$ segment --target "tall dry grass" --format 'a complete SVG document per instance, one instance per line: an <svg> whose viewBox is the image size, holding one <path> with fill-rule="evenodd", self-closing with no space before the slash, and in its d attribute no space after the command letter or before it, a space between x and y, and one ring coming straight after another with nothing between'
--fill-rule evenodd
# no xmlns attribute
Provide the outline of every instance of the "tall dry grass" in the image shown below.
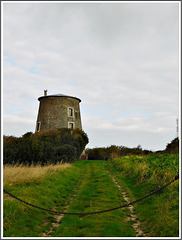
<svg viewBox="0 0 182 240"><path fill-rule="evenodd" d="M62 171L65 169L70 167L72 165L68 163L60 164L62 163L54 165L49 165L43 166L39 165L33 166L35 165L29 166L31 167L20 165L5 165L3 168L3 187L24 183L28 183L41 181L45 175L45 174L50 173L50 174L55 172L56 171L60 170Z"/></svg>

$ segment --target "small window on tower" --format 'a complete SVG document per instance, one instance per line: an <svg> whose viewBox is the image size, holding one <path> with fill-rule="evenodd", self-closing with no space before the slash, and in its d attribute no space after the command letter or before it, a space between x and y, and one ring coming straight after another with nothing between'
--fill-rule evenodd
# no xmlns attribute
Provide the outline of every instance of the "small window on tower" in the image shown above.
<svg viewBox="0 0 182 240"><path fill-rule="evenodd" d="M68 115L69 117L73 117L73 108L69 108L68 111Z"/></svg>
<svg viewBox="0 0 182 240"><path fill-rule="evenodd" d="M41 131L40 130L40 128L41 122L37 122L37 132Z"/></svg>
<svg viewBox="0 0 182 240"><path fill-rule="evenodd" d="M68 128L73 129L74 125L74 124L69 122L68 124Z"/></svg>

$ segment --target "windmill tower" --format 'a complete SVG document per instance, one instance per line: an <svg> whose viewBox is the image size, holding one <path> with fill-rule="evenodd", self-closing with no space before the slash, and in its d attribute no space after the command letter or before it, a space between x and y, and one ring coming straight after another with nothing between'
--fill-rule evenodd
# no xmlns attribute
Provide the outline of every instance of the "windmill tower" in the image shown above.
<svg viewBox="0 0 182 240"><path fill-rule="evenodd" d="M80 112L80 108L79 104L81 101L79 98L61 94L51 95L47 95L47 90L44 90L44 96L39 97L38 99L40 103L39 104L39 108L36 125L36 132L44 131L59 128L69 128L73 129L77 128L82 129Z"/></svg>

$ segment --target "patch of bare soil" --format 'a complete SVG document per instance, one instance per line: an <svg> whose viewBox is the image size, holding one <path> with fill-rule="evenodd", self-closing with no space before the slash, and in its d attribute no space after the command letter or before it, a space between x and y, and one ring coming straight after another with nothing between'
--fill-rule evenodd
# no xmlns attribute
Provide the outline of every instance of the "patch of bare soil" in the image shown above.
<svg viewBox="0 0 182 240"><path fill-rule="evenodd" d="M51 233L55 231L53 230L58 227L61 223L61 221L64 216L64 214L59 214L61 215L54 215L54 218L55 222L53 222L49 230L43 233L42 236L45 237L51 237ZM68 206L67 204L63 210L64 212L69 208L70 204ZM55 208L52 210L56 211L57 209ZM47 224L46 222L45 224Z"/></svg>

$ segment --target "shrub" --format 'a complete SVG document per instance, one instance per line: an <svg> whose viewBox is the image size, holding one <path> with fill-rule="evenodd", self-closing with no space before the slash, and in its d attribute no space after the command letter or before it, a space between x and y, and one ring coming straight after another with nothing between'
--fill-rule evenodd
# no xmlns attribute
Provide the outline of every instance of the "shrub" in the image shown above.
<svg viewBox="0 0 182 240"><path fill-rule="evenodd" d="M10 136L4 136L4 164L16 164L16 163L29 165L34 164L40 163L43 165L50 163L56 164L58 162L72 162L79 158L89 140L86 133L79 129L73 129L73 130L65 128L55 129L48 131L41 132L33 134L32 132L25 133L22 137L18 138Z"/></svg>
<svg viewBox="0 0 182 240"><path fill-rule="evenodd" d="M86 152L88 155L88 159L91 160L107 160L116 158L124 156L133 155L146 155L152 153L152 151L146 150L142 150L142 149L140 145L136 146L138 147L132 148L121 146L111 145L110 147L104 148L99 148L87 149Z"/></svg>
<svg viewBox="0 0 182 240"><path fill-rule="evenodd" d="M64 159L65 159L65 155L66 156L68 160L67 160L68 162L72 162L76 160L77 153L76 148L68 144L64 144L64 145L57 148L56 153L57 158L58 162L62 161L66 161ZM64 155L64 158L63 157Z"/></svg>

